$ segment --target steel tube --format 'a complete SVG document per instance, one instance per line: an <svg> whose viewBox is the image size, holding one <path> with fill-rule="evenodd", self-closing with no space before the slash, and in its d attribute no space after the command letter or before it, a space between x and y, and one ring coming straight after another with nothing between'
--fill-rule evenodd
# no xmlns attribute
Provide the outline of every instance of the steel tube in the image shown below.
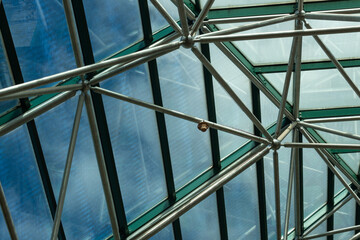
<svg viewBox="0 0 360 240"><path fill-rule="evenodd" d="M3 188L1 182L0 183L0 204L3 214L5 220L10 236L12 240L17 240L18 238L13 220L11 216L10 210L7 203ZM0 3L1 5L1 1Z"/></svg>
<svg viewBox="0 0 360 240"><path fill-rule="evenodd" d="M276 221L276 226L277 236L277 240L281 240L281 223L280 204L280 192L279 173L279 163L278 154L276 150L273 153L274 181L275 197L275 201Z"/></svg>
<svg viewBox="0 0 360 240"><path fill-rule="evenodd" d="M186 13L183 0L177 0L177 4L178 12L180 19L182 32L184 37L188 37L189 35L189 28L188 26Z"/></svg>
<svg viewBox="0 0 360 240"><path fill-rule="evenodd" d="M277 139L277 140L281 142L297 125L297 122L292 122L280 135Z"/></svg>
<svg viewBox="0 0 360 240"><path fill-rule="evenodd" d="M304 122L300 121L302 122L299 122L299 126L300 124L301 126L315 129L326 132L341 136L353 139L360 140L360 135L356 135L351 133L344 132L337 130L317 125Z"/></svg>
<svg viewBox="0 0 360 240"><path fill-rule="evenodd" d="M71 135L69 147L66 160L65 168L64 170L62 184L60 189L60 193L58 199L58 203L55 214L51 237L52 240L56 240L58 235L59 226L60 226L62 212L64 204L65 197L67 189L68 182L70 174L71 166L73 158L75 147L78 131L80 123L81 115L85 97L84 93L82 93L79 98L77 107L74 121Z"/></svg>
<svg viewBox="0 0 360 240"><path fill-rule="evenodd" d="M344 14L325 13L306 13L305 16L306 19L312 19L325 20L344 21L360 22L360 16Z"/></svg>
<svg viewBox="0 0 360 240"><path fill-rule="evenodd" d="M304 0L298 0L298 11L301 12L304 10Z"/></svg>
<svg viewBox="0 0 360 240"><path fill-rule="evenodd" d="M272 103L278 107L280 107L280 103L279 102L256 77L243 65L243 63L238 60L229 49L228 49L222 44L216 41L215 45L222 51L224 55L228 57L234 64L236 66L243 72L256 87L263 92L264 95L268 97L268 98ZM285 110L285 115L292 121L296 120L295 119L290 112L286 109ZM208 28L203 28L204 31L209 32Z"/></svg>
<svg viewBox="0 0 360 240"><path fill-rule="evenodd" d="M326 232L327 233L318 234L307 236L303 238L300 239L310 239L319 238L325 236L329 236L340 233L349 231L358 230L360 229L360 225L356 225L354 226L348 227L339 229Z"/></svg>
<svg viewBox="0 0 360 240"><path fill-rule="evenodd" d="M0 126L0 136L2 136L8 133L18 127L24 124L51 109L64 102L74 96L77 93L74 91L70 92L64 92L45 102L40 105L33 108L14 119Z"/></svg>
<svg viewBox="0 0 360 240"><path fill-rule="evenodd" d="M324 29L300 30L283 31L279 32L259 33L252 34L232 35L223 36L205 37L198 37L194 39L194 42L206 43L221 42L235 41L252 40L264 39L275 38L280 38L300 36L326 35L327 34L336 34L356 32L360 32L360 26L350 27L344 27Z"/></svg>
<svg viewBox="0 0 360 240"><path fill-rule="evenodd" d="M205 4L196 20L192 27L190 34L192 36L196 34L196 33L199 29L204 20L208 13L211 7L215 0L207 0L206 4Z"/></svg>
<svg viewBox="0 0 360 240"><path fill-rule="evenodd" d="M278 14L274 15L258 16L239 17L227 18L225 18L209 19L204 21L204 24L223 24L234 23L247 22L251 22L262 21L277 18L282 17L289 16L289 14Z"/></svg>
<svg viewBox="0 0 360 240"><path fill-rule="evenodd" d="M360 238L360 233L355 234L354 236L349 239L350 240L355 240Z"/></svg>
<svg viewBox="0 0 360 240"><path fill-rule="evenodd" d="M6 100L24 98L34 96L40 96L42 95L55 93L69 91L74 91L79 90L83 88L83 84L72 84L70 85L66 85L51 87L36 89L27 90L12 94L4 96L5 97L0 97L0 101L4 101Z"/></svg>
<svg viewBox="0 0 360 240"><path fill-rule="evenodd" d="M319 123L334 122L351 121L356 121L360 120L360 116L346 116L344 117L337 117L323 118L305 119L304 118L303 122L308 123Z"/></svg>
<svg viewBox="0 0 360 240"><path fill-rule="evenodd" d="M259 147L251 151L245 156L241 159L235 162L230 166L226 168L219 173L214 176L190 193L185 197L176 203L132 234L126 239L130 240L140 240L149 238L176 219L206 198L231 180L249 167L257 162L261 158L267 154L270 150L270 148L263 145L260 145Z"/></svg>
<svg viewBox="0 0 360 240"><path fill-rule="evenodd" d="M294 36L292 43L291 51L290 53L288 66L285 78L284 86L283 87L282 98L280 104L278 116L277 121L277 125L275 133L275 138L279 135L281 128L281 123L283 118L284 112L286 106L288 93L292 74L293 66L295 59L295 55L297 47L298 38Z"/></svg>
<svg viewBox="0 0 360 240"><path fill-rule="evenodd" d="M331 52L325 45L318 36L314 35L313 36L313 37L325 53L330 59L347 82L356 94L360 97L360 91L352 80L346 72L342 66L339 62ZM311 29L312 29L310 25L304 21L305 23L306 28Z"/></svg>
<svg viewBox="0 0 360 240"><path fill-rule="evenodd" d="M321 148L330 149L360 149L360 144L342 144L324 143L282 143L281 145L288 148L310 148L317 149Z"/></svg>
<svg viewBox="0 0 360 240"><path fill-rule="evenodd" d="M301 71L302 51L302 38L300 35L297 40L297 47L295 55L295 72L294 76L293 93L293 115L297 120L299 117L300 101L300 97L301 77ZM298 20L296 22L296 30L298 31L302 31L303 29L303 25L302 21ZM298 0L299 2L299 7L300 9L303 4L302 0Z"/></svg>
<svg viewBox="0 0 360 240"><path fill-rule="evenodd" d="M301 187L300 166L300 154L299 149L295 148L297 149L292 149L293 153L294 153L293 157L295 158L294 165L294 180L295 186L294 184L295 206L294 205L295 213L295 234L297 238L301 236L302 234L302 221L303 223L302 215L301 202L302 204L301 193ZM300 140L299 134L299 130L295 128L294 133L294 142L299 142Z"/></svg>
<svg viewBox="0 0 360 240"><path fill-rule="evenodd" d="M104 158L101 146L101 143L98 129L96 121L95 113L93 107L92 101L89 95L85 93L85 104L88 118L95 151L102 184L105 197L106 201L112 229L114 238L116 240L120 240L119 228L116 216L115 208L112 195L109 181L107 172Z"/></svg>
<svg viewBox="0 0 360 240"><path fill-rule="evenodd" d="M201 39L203 37L217 36L221 35L237 33L243 31L254 29L270 25L288 21L292 20L296 18L296 15L292 15L280 16L280 17L262 21L254 23L236 27L222 30L217 31L208 33L201 35Z"/></svg>
<svg viewBox="0 0 360 240"><path fill-rule="evenodd" d="M245 138L261 143L269 144L270 142L264 138L257 136L247 132L218 124L210 121L204 120L200 118L195 117L176 111L172 110L153 104L149 103L133 98L108 90L97 87L90 87L94 92L118 99L140 106L159 112L166 114L186 120L191 122L198 123L203 122L207 124L211 128L212 128Z"/></svg>
<svg viewBox="0 0 360 240"><path fill-rule="evenodd" d="M343 206L349 201L352 199L351 195L348 195L343 201L337 205L328 213L324 215L324 216L317 220L318 221L304 232L303 236L305 236L305 237L314 230L331 216Z"/></svg>
<svg viewBox="0 0 360 240"><path fill-rule="evenodd" d="M193 52L206 68L214 77L224 89L231 97L254 124L265 137L270 141L272 141L272 137L262 125L261 123L256 117L246 106L237 95L231 88L227 83L215 69L203 54L195 47L193 47L192 50Z"/></svg>
<svg viewBox="0 0 360 240"><path fill-rule="evenodd" d="M1 89L0 90L0 96L3 96L21 91L37 87L51 83L80 75L99 70L105 68L110 67L117 64L127 62L133 59L135 59L155 53L164 52L164 51L173 50L180 47L181 42L174 42L176 43L171 43L160 46L147 49L123 56L107 60L97 63L89 65L56 74L35 80Z"/></svg>
<svg viewBox="0 0 360 240"><path fill-rule="evenodd" d="M158 0L151 0L152 3L160 13L167 21L173 28L176 32L182 34L182 30L181 29L177 23L170 15L167 11L161 4Z"/></svg>
<svg viewBox="0 0 360 240"><path fill-rule="evenodd" d="M195 20L196 18L195 14L185 5L184 7L185 7L186 14L189 19L191 20ZM171 0L171 1L177 8L178 4L177 0Z"/></svg>

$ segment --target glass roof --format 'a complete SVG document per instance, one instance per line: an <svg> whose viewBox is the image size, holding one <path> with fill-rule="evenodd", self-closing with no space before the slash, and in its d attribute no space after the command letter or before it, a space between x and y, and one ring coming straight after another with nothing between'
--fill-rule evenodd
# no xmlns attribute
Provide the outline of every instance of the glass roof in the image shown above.
<svg viewBox="0 0 360 240"><path fill-rule="evenodd" d="M55 1L0 0L0 171L0 239L151 239L155 240L182 239L258 239L265 240L298 239L357 239L360 222L359 174L360 170L359 98L360 40L360 1L287 0L228 1L216 0L153 0L125 1L71 0Z"/></svg>

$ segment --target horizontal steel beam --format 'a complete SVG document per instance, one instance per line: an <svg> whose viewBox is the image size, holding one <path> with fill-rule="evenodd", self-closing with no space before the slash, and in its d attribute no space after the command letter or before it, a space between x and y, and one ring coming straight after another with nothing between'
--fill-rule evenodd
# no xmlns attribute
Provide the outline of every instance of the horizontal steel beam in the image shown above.
<svg viewBox="0 0 360 240"><path fill-rule="evenodd" d="M321 148L328 149L360 149L360 144L342 144L324 143L282 143L281 145L287 148L310 148L317 149Z"/></svg>
<svg viewBox="0 0 360 240"><path fill-rule="evenodd" d="M211 19L207 20L204 21L204 24L225 24L232 23L251 22L262 21L277 18L282 17L289 16L289 14L278 14L274 15L256 16L242 17L224 18Z"/></svg>
<svg viewBox="0 0 360 240"><path fill-rule="evenodd" d="M305 119L304 118L303 122L308 123L318 123L335 122L352 121L356 121L360 120L360 116L347 116L345 117L337 117L323 118Z"/></svg>
<svg viewBox="0 0 360 240"><path fill-rule="evenodd" d="M312 19L325 20L344 21L352 21L359 22L360 20L360 16L355 15L341 14L322 13L306 13L305 16L306 19Z"/></svg>
<svg viewBox="0 0 360 240"><path fill-rule="evenodd" d="M199 118L195 117L176 111L172 110L153 104L149 103L133 98L108 90L97 87L91 87L91 90L98 93L121 100L140 106L147 108L166 114L186 120L191 122L198 123L202 122L208 125L209 127L235 135L261 143L270 144L270 142L266 139L241 130L236 129L222 125L209 121Z"/></svg>
<svg viewBox="0 0 360 240"><path fill-rule="evenodd" d="M326 236L330 236L336 234L349 231L358 230L360 229L360 225L356 225L354 226L348 227L335 230L329 231L325 233L320 234L316 234L300 238L301 239L305 239L303 240L318 238Z"/></svg>

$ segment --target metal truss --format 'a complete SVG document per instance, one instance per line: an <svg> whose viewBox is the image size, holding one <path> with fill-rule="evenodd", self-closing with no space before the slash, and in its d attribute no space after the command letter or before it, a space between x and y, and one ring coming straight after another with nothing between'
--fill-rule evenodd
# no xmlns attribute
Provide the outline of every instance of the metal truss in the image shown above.
<svg viewBox="0 0 360 240"><path fill-rule="evenodd" d="M28 122L65 101L76 96L78 101L59 198L57 202L51 239L57 239L61 222L61 216L69 178L82 109L85 104L103 188L110 218L114 239L148 239L166 226L176 221L183 214L213 193L217 193L219 218L226 220L224 196L222 186L272 152L274 170L276 222L277 239L312 239L360 229L359 225L336 230L332 229L325 233L310 235L312 231L324 221L333 221L331 216L352 198L360 207L360 200L358 193L360 183L355 174L345 165L338 161L331 149L348 149L360 151L360 144L339 144L322 142L315 131L322 131L351 139L360 140L358 135L316 125L316 123L360 120L360 116L343 116L313 119L302 119L299 108L302 64L301 60L302 36L312 36L334 65L354 92L360 97L360 91L342 65L320 39L318 35L360 32L360 26L322 29L314 29L308 24L307 19L319 19L333 21L360 21L360 16L349 15L359 9L338 11L307 12L302 0L298 1L295 12L281 13L264 16L249 16L226 18L208 18L222 12L210 9L215 0L208 0L200 12L196 14L189 9L189 2L181 0L173 1L178 9L181 24L174 20L158 0L150 1L170 24L169 33L155 42L149 25L147 2L139 1L142 5L143 26L150 28L148 35L145 34L146 46L141 50L95 63L93 59L85 57L92 45L84 47L89 38L79 27L76 18L79 14L79 9L75 8L74 1L64 0L63 4L76 62L78 68L24 83L18 82L13 86L0 89L0 100L19 99L57 93L55 97L47 98L40 104L24 111L15 118L2 122L0 129L1 136ZM138 220L138 227L131 229L127 224L123 208L119 186L114 185L118 177L110 172L109 164L113 164L113 157L105 147L106 135L99 122L103 114L99 105L101 94L152 110L156 113L160 136L167 182L168 200L160 204L167 205L166 210L155 213L150 220ZM179 112L162 106L161 93L156 67L156 58L177 50L181 47L189 48L204 67L204 76L217 81L254 125L254 132L252 133L217 123L211 87L207 89L208 104L209 120ZM193 123L206 131L208 127L212 132L213 167L211 176L204 180L181 198L177 198L169 155L164 114L173 116ZM292 36L293 40L287 66L282 69L286 72L282 94L279 98L269 86L262 83L262 76L248 67L249 63L240 60L236 55L242 53L231 51L228 41L245 41ZM337 177L345 188L343 197L329 196L334 203L325 213L314 218L304 219L303 213L302 172L302 156L299 149L314 148L333 175ZM260 110L249 109L212 64L206 47L208 43L213 43L248 77L256 91L260 91L279 108L277 120L272 129L266 129L261 122ZM154 96L154 103L145 102L122 94L101 88L98 83L145 63L149 65ZM248 144L241 148L242 153L224 167L225 161L219 161L217 134L215 130L226 132L249 140ZM279 176L279 159L278 152L279 148L292 148L291 154L284 228L282 237L280 203ZM240 32L280 23L286 21L295 21L295 30L268 33L246 34ZM0 183L0 203L12 239L17 239L16 233L2 188ZM215 31L214 24L222 23L254 21L259 21L238 27ZM295 228L288 233L291 201L295 197ZM181 239L181 227L179 221L172 226L177 239ZM266 215L262 212L262 236L266 239ZM226 224L220 224L222 239L227 239ZM287 99L289 91L293 91L293 106L289 106ZM62 84L51 87L36 88L51 83L57 83L61 80ZM293 142L284 142L285 136L293 134ZM199 42L204 45L201 50L194 44ZM304 227L305 221L311 221L310 227ZM309 143L302 143L302 137L306 138ZM288 88L293 80L293 89ZM359 238L358 234L350 239Z"/></svg>

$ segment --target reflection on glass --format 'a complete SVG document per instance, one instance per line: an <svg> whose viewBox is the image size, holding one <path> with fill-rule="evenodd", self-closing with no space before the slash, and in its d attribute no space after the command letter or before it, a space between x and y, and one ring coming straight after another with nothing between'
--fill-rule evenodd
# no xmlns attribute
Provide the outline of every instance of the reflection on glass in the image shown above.
<svg viewBox="0 0 360 240"><path fill-rule="evenodd" d="M224 186L227 222L229 239L260 239L260 230L257 186L255 165L252 166L240 174Z"/></svg>
<svg viewBox="0 0 360 240"><path fill-rule="evenodd" d="M62 221L67 239L103 239L109 236L112 232L106 203L104 195L98 167L93 145L85 107L83 109L70 175L62 217ZM75 97L57 107L41 116L36 119L39 134L54 191L56 199L58 199L59 192L66 160L77 102L77 97Z"/></svg>
<svg viewBox="0 0 360 240"><path fill-rule="evenodd" d="M208 119L207 114L202 66L190 50L181 48L176 51L159 58L158 63L160 82L164 106L199 118ZM209 130L205 133L198 131L196 123L165 115L169 143L176 188L178 189L212 165L210 143Z"/></svg>
<svg viewBox="0 0 360 240"><path fill-rule="evenodd" d="M204 240L210 239L215 240L220 239L218 216L216 199L216 195L212 194L204 200L180 217L180 222L181 226L182 236L184 240L191 240L195 239Z"/></svg>
<svg viewBox="0 0 360 240"><path fill-rule="evenodd" d="M244 0L218 0L213 3L212 8L222 8L227 7L225 8L232 7L239 7L265 4L284 3L295 2L295 0L254 0L250 1ZM208 0L200 0L201 7L203 7L207 1Z"/></svg>
<svg viewBox="0 0 360 240"><path fill-rule="evenodd" d="M334 216L334 229L338 229L355 225L355 207L356 205L355 200L352 199L335 213ZM353 231L350 231L346 232L334 235L334 240L338 240L349 239L356 233Z"/></svg>
<svg viewBox="0 0 360 240"><path fill-rule="evenodd" d="M345 162L352 170L357 176L359 172L360 162L360 153L349 153L347 154L339 154L340 156Z"/></svg>
<svg viewBox="0 0 360 240"><path fill-rule="evenodd" d="M103 96L105 109L117 170L124 203L125 210L128 222L133 220L140 215L158 203L167 196L160 145L156 120L154 111L112 98ZM152 97L151 88L146 67L142 65L107 81L103 82L102 87L109 89L116 92L141 99L148 102L152 102Z"/></svg>
<svg viewBox="0 0 360 240"><path fill-rule="evenodd" d="M155 32L160 29L164 27L169 25L169 24L156 8L153 5L149 0L149 8L151 21L152 31ZM161 4L175 21L176 21L180 18L178 16L178 12L177 8L171 1L167 0L156 0L159 1Z"/></svg>
<svg viewBox="0 0 360 240"><path fill-rule="evenodd" d="M0 145L5 147L0 148L0 180L4 189L5 194L19 239L50 239L52 224L52 220L42 185L30 140L28 135L26 126L22 126L6 135L0 137ZM4 219L1 213L0 222L0 239L10 239L9 234Z"/></svg>
<svg viewBox="0 0 360 240"><path fill-rule="evenodd" d="M83 0L86 14L90 37L93 49L95 60L99 61L139 40L143 37L141 26L141 20L139 10L138 1L116 0L99 1L95 0Z"/></svg>
<svg viewBox="0 0 360 240"><path fill-rule="evenodd" d="M261 92L260 91L261 109L261 119L262 124L264 127L268 127L270 126L277 121L279 109Z"/></svg>
<svg viewBox="0 0 360 240"><path fill-rule="evenodd" d="M235 92L239 98L243 101L247 108L251 110L252 106L251 98L250 81L215 45L211 44L210 49L211 62L215 68ZM251 121L243 112L235 102L227 93L217 81L213 78L214 85L215 103L217 118L217 123L229 126L249 132L253 132L253 125ZM220 156L223 158L238 148L248 140L237 136L219 131Z"/></svg>
<svg viewBox="0 0 360 240"><path fill-rule="evenodd" d="M57 0L51 1L30 1L8 0L3 0L4 5L16 49L17 54L25 82L60 72L76 67L70 40L63 8L61 1Z"/></svg>

